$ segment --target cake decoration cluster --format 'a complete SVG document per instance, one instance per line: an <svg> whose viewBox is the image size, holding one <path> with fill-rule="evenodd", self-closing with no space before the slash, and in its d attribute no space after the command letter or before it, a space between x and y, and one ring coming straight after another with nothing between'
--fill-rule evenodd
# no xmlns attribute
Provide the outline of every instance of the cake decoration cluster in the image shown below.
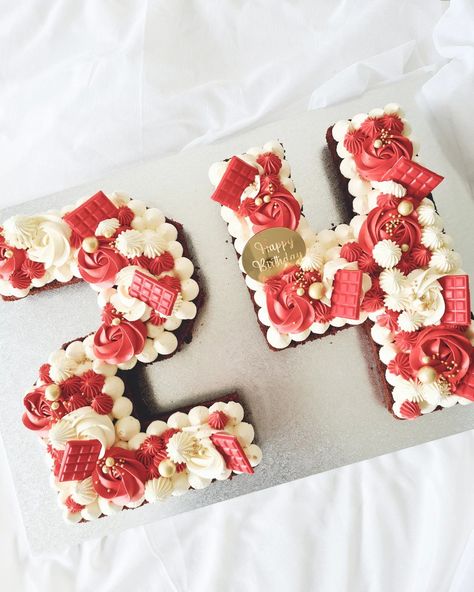
<svg viewBox="0 0 474 592"><path fill-rule="evenodd" d="M352 227L345 224L316 233L310 226L302 212L302 198L296 193L282 145L278 142L270 142L261 148L252 148L242 155L212 165L209 172L210 181L216 188L212 198L221 204L221 215L227 223L247 286L253 292L253 299L258 308L258 318L261 324L267 327L266 334L269 345L276 349L284 349L293 343L305 341L313 334L324 334L332 327L363 323L368 316L364 300L371 287L371 279L366 265L362 266L342 248L354 238ZM290 242L295 232L304 242L305 252L294 265L289 257L289 263L278 274L269 274L260 281L254 278L245 263L245 249L250 241L264 242L276 251L279 242L272 239L271 230L284 229ZM272 257L265 253L263 260L269 261Z"/></svg>
<svg viewBox="0 0 474 592"><path fill-rule="evenodd" d="M189 490L206 488L213 480L225 480L233 473L251 473L261 458L261 451L253 442L254 428L243 420L243 408L237 401L229 400L192 408L189 413L175 412L165 421L152 421L144 431L133 413L133 405L120 374L140 363L147 364L176 352L180 342L176 334L183 324L195 318L197 310L195 302L200 290L191 260L184 256L176 225L166 220L161 211L123 194L115 193L110 198L101 192L59 212L30 217L16 216L5 221L1 232L4 250L12 251L3 260L2 295L18 298L26 296L32 287L40 287L55 279L67 283L73 276L84 279L97 291L102 321L97 331L54 352L40 368L37 381L24 398L23 425L39 434L46 447L52 470L51 479L66 520L75 523L179 495ZM15 287L15 279L25 268L43 269L42 282L31 282L20 289Z"/></svg>
<svg viewBox="0 0 474 592"><path fill-rule="evenodd" d="M453 248L453 240L444 230L430 193L442 180L441 176L418 163L416 147L410 137L410 130L398 105L390 104L383 109L377 109L336 123L331 132L337 143L337 153L341 159L340 172L349 180L348 189L353 198L354 217L351 222L354 236L353 251L355 260L371 261L369 272L372 282L369 316L374 323L370 333L379 347L380 360L386 367L385 377L392 389L394 414L401 418L411 419L439 408L470 403L474 398L474 327L471 322L469 278L462 269L460 256Z"/></svg>
<svg viewBox="0 0 474 592"><path fill-rule="evenodd" d="M335 124L332 132L337 144L341 173L347 178L355 215L349 224L314 232L301 212L302 200L296 193L281 143L272 142L226 161L215 163L208 172L215 190L211 198L221 204L221 214L228 226L245 280L257 306L259 323L267 327L266 336L271 348L280 349L309 338L312 334L323 335L332 327L363 323L368 318L373 321L372 336L379 348L380 359L386 367L386 380L393 390L393 413L400 418L411 419L439 408L474 401L474 331L471 323L469 278L462 268L459 254L452 248L452 238L446 234L430 193L444 178L419 164L409 130L398 106L389 104L385 109L378 109ZM306 251L296 262L289 259L286 267L256 279L245 257L249 243L271 244L271 231L284 228L290 237L294 231L304 240ZM271 268L276 257L269 252L261 260ZM271 246L277 251L279 245L275 240Z"/></svg>

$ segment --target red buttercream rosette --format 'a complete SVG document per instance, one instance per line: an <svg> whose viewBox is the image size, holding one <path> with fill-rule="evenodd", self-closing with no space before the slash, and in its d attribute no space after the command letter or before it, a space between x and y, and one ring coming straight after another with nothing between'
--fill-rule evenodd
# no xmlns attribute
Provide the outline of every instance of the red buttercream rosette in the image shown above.
<svg viewBox="0 0 474 592"><path fill-rule="evenodd" d="M309 328L314 321L315 317L314 309L308 298L307 294L300 296L297 293L297 287L295 283L286 280L292 275L290 273L283 276L277 276L268 280L265 284L266 301L269 317L272 324L280 333L299 333Z"/></svg>
<svg viewBox="0 0 474 592"><path fill-rule="evenodd" d="M125 449L118 447L113 447L106 451L104 458L98 462L92 474L92 480L94 488L101 497L111 500L115 503L120 505L139 500L143 497L147 475L146 467L137 459L134 451ZM112 459L113 463L107 459Z"/></svg>
<svg viewBox="0 0 474 592"><path fill-rule="evenodd" d="M409 250L413 247L419 245L421 237L421 229L415 213L405 216L401 216L396 209L392 208L388 209L377 207L370 211L360 230L359 234L358 241L363 250L368 253L372 253L373 247L381 240L389 239L395 242L399 245L408 245Z"/></svg>
<svg viewBox="0 0 474 592"><path fill-rule="evenodd" d="M261 180L261 184L259 196L261 202L258 206L255 200L249 198L243 201L240 208L241 215L247 216L252 224L252 228L255 233L269 228L278 227L283 227L294 230L298 227L301 215L301 209L299 204L291 192L280 184L278 177L268 176L264 176Z"/></svg>
<svg viewBox="0 0 474 592"><path fill-rule="evenodd" d="M78 252L78 265L79 271L84 280L92 284L98 285L101 289L113 286L118 272L125 266L128 265L127 259L114 249L107 240L100 240L98 249L92 253L88 253L81 247Z"/></svg>
<svg viewBox="0 0 474 592"><path fill-rule="evenodd" d="M386 172L392 168L400 157L405 157L411 160L413 153L413 146L410 140L406 137L396 133L388 132L387 140L378 133L365 136L358 152L354 153L354 158L356 166L360 175L368 180L381 181ZM376 147L378 139L383 143L380 147Z"/></svg>
<svg viewBox="0 0 474 592"><path fill-rule="evenodd" d="M51 410L50 403L45 399L44 394L46 386L39 386L25 395L23 402L25 411L22 417L23 424L30 430L40 431L49 429L51 422Z"/></svg>
<svg viewBox="0 0 474 592"><path fill-rule="evenodd" d="M468 338L458 330L449 328L445 326L423 328L418 334L417 339L410 352L410 363L415 372L423 366L432 366L440 376L444 377L453 387L461 381L468 371L473 353L473 348Z"/></svg>
<svg viewBox="0 0 474 592"><path fill-rule="evenodd" d="M118 364L126 362L142 351L146 342L147 333L146 326L142 321L131 321L123 320L117 325L110 325L102 324L94 336L93 350L96 357L113 364Z"/></svg>

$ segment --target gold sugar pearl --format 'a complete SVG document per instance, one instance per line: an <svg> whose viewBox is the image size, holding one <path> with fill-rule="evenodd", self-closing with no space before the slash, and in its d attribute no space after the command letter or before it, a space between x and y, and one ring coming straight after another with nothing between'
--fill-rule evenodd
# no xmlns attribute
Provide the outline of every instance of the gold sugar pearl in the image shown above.
<svg viewBox="0 0 474 592"><path fill-rule="evenodd" d="M413 203L407 200L402 200L398 205L397 209L400 214L404 216L408 216L409 215L413 212L414 208Z"/></svg>
<svg viewBox="0 0 474 592"><path fill-rule="evenodd" d="M111 457L107 457L105 461L105 463L107 467L111 467L115 465L115 459Z"/></svg>
<svg viewBox="0 0 474 592"><path fill-rule="evenodd" d="M263 199L264 203L269 203L271 199L269 195L265 195Z"/></svg>
<svg viewBox="0 0 474 592"><path fill-rule="evenodd" d="M59 407L59 403L56 401L51 404L51 409L53 410L57 410Z"/></svg>
<svg viewBox="0 0 474 592"><path fill-rule="evenodd" d="M305 292L304 288L300 287L296 290L297 295L299 296L303 296Z"/></svg>
<svg viewBox="0 0 474 592"><path fill-rule="evenodd" d="M121 323L121 319L117 317L116 317L112 319L111 323L113 326L117 326Z"/></svg>
<svg viewBox="0 0 474 592"><path fill-rule="evenodd" d="M430 366L422 366L417 373L417 377L419 381L425 384L431 383L435 381L437 377L437 373L435 369Z"/></svg>
<svg viewBox="0 0 474 592"><path fill-rule="evenodd" d="M310 298L314 299L315 300L319 300L323 297L324 293L324 285L320 282L313 282L309 287L308 293L309 293Z"/></svg>
<svg viewBox="0 0 474 592"><path fill-rule="evenodd" d="M258 197L254 200L256 206L261 206L263 202L262 198Z"/></svg>
<svg viewBox="0 0 474 592"><path fill-rule="evenodd" d="M57 384L53 383L46 386L44 394L45 394L45 398L50 401L55 401L60 397L61 393L60 387Z"/></svg>
<svg viewBox="0 0 474 592"><path fill-rule="evenodd" d="M83 239L82 243L82 247L85 252L89 253L93 253L97 250L99 246L99 242L96 236L91 236Z"/></svg>
<svg viewBox="0 0 474 592"><path fill-rule="evenodd" d="M168 459L164 459L166 460L161 461L158 467L159 474L163 477L168 478L170 478L176 471L176 467L174 463L170 460Z"/></svg>

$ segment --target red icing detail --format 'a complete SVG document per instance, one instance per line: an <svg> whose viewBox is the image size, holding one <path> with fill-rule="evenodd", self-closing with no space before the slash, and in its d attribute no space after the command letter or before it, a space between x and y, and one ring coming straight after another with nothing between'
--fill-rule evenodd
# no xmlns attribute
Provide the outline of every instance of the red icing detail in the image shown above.
<svg viewBox="0 0 474 592"><path fill-rule="evenodd" d="M30 279L39 278L43 277L45 273L45 269L44 265L40 262L34 262L27 258L26 257L22 264L21 269Z"/></svg>
<svg viewBox="0 0 474 592"><path fill-rule="evenodd" d="M105 382L105 375L95 373L93 370L89 370L80 376L81 382L81 390L86 397L91 398L99 394L100 393Z"/></svg>
<svg viewBox="0 0 474 592"><path fill-rule="evenodd" d="M118 447L113 447L106 451L104 458L98 461L92 474L92 480L94 488L101 497L112 500L118 504L123 504L139 500L143 497L147 475L147 469L136 457L135 452ZM102 470L105 466L105 459L113 458L115 463L105 474Z"/></svg>
<svg viewBox="0 0 474 592"><path fill-rule="evenodd" d="M353 154L358 154L361 152L366 136L362 130L358 129L356 130L352 130L346 133L344 140L344 146L347 150Z"/></svg>
<svg viewBox="0 0 474 592"><path fill-rule="evenodd" d="M404 401L400 407L400 412L402 416L406 419L415 419L421 415L421 411L418 403L409 401Z"/></svg>
<svg viewBox="0 0 474 592"><path fill-rule="evenodd" d="M350 319L358 319L360 312L360 299L362 283L362 271L356 270L341 269L337 271L334 279L333 290L331 297L331 312L334 317L338 317Z"/></svg>
<svg viewBox="0 0 474 592"><path fill-rule="evenodd" d="M41 381L47 384L53 382L51 378L50 379L49 370L50 372L51 365L47 363L40 365L39 373L39 377Z"/></svg>
<svg viewBox="0 0 474 592"><path fill-rule="evenodd" d="M412 271L418 267L413 258L410 251L407 253L403 253L399 263L396 266L403 274L408 275Z"/></svg>
<svg viewBox="0 0 474 592"><path fill-rule="evenodd" d="M90 400L87 400L82 393L74 393L64 402L64 406L67 412L68 413L78 409L86 406L90 404ZM94 408L94 410L98 410Z"/></svg>
<svg viewBox="0 0 474 592"><path fill-rule="evenodd" d="M164 272L171 271L174 267L174 259L170 252L165 252L160 255L154 258L149 262L148 267L149 271L155 275L159 275Z"/></svg>
<svg viewBox="0 0 474 592"><path fill-rule="evenodd" d="M41 386L36 388L28 393L24 398L23 402L25 409L22 419L24 425L31 430L42 430L49 429L51 421L51 409L49 403L45 400L44 395L45 386Z"/></svg>
<svg viewBox="0 0 474 592"><path fill-rule="evenodd" d="M417 332L410 332L400 331L394 335L394 340L395 344L401 351L406 352L410 352L416 341L418 336Z"/></svg>
<svg viewBox="0 0 474 592"><path fill-rule="evenodd" d="M101 313L101 319L106 325L110 325L112 323L113 319L117 318L122 319L122 314L118 313L117 311L111 303L106 303Z"/></svg>
<svg viewBox="0 0 474 592"><path fill-rule="evenodd" d="M239 472L253 474L254 472L247 457L246 456L236 436L223 432L218 432L210 436L211 441L223 457L226 463L227 468Z"/></svg>
<svg viewBox="0 0 474 592"><path fill-rule="evenodd" d="M396 209L387 209L376 207L370 211L360 230L358 240L360 245L364 251L371 253L375 244L384 239L389 239L397 243L398 245L407 244L410 249L414 246L419 244L421 237L421 229L415 213L408 216L401 216Z"/></svg>
<svg viewBox="0 0 474 592"><path fill-rule="evenodd" d="M398 321L399 313L388 309L387 308L384 312L377 317L377 324L386 328L395 333L398 329Z"/></svg>
<svg viewBox="0 0 474 592"><path fill-rule="evenodd" d="M258 169L240 159L234 155L231 159L223 176L211 197L213 200L236 211L239 206L242 193L255 179L258 174Z"/></svg>
<svg viewBox="0 0 474 592"><path fill-rule="evenodd" d="M166 449L162 449L157 451L153 457L153 461L154 465L158 468L160 463L164 460L169 458Z"/></svg>
<svg viewBox="0 0 474 592"><path fill-rule="evenodd" d="M385 209L390 208L397 208L398 204L400 203L400 199L390 194L384 194L382 193L377 196L377 205L380 207Z"/></svg>
<svg viewBox="0 0 474 592"><path fill-rule="evenodd" d="M363 299L361 306L362 310L369 312L374 312L384 307L384 300L385 294L377 282L374 281L372 286L366 293Z"/></svg>
<svg viewBox="0 0 474 592"><path fill-rule="evenodd" d="M9 280L12 286L17 289L24 289L29 287L31 282L30 278L25 272L20 269L13 272L10 276Z"/></svg>
<svg viewBox="0 0 474 592"><path fill-rule="evenodd" d="M258 207L254 200L249 198L243 201L238 213L247 216L252 224L253 232L257 233L268 228L279 227L284 227L295 231L298 226L301 214L301 209L298 202L290 192L281 185L271 193L267 191L261 191L259 195L262 202ZM261 197L270 196L270 200L267 204Z"/></svg>
<svg viewBox="0 0 474 592"><path fill-rule="evenodd" d="M212 428L220 430L224 429L228 422L229 418L225 412L221 411L215 411L209 415L208 423Z"/></svg>
<svg viewBox="0 0 474 592"><path fill-rule="evenodd" d="M75 209L67 214L63 218L67 223L82 239L91 236L95 236L97 226L103 219L118 218L118 209L106 195L101 190L85 202Z"/></svg>
<svg viewBox="0 0 474 592"><path fill-rule="evenodd" d="M71 496L68 496L64 502L69 512L74 513L80 512L86 506L77 503L73 500Z"/></svg>
<svg viewBox="0 0 474 592"><path fill-rule="evenodd" d="M152 311L150 315L149 322L155 326L159 326L165 323L166 322L166 318L161 316L156 311Z"/></svg>
<svg viewBox="0 0 474 592"><path fill-rule="evenodd" d="M379 148L375 148L374 143L377 139L383 141L383 138L374 135L365 137L360 153L354 154L355 164L361 176L369 180L380 181L391 177L387 177L387 173L402 156L410 160L413 154L413 147L411 141L406 137L401 135L390 133L390 136L384 144Z"/></svg>
<svg viewBox="0 0 474 592"><path fill-rule="evenodd" d="M145 274L137 270L135 271L129 291L130 296L135 297L144 302L154 310L165 316L171 315L174 306L180 289L171 286L173 278L168 281L163 278L160 280Z"/></svg>
<svg viewBox="0 0 474 592"><path fill-rule="evenodd" d="M307 294L300 296L297 293L297 285L289 281L280 275L266 281L264 288L265 289L267 306L269 317L272 324L280 333L299 333L309 328L314 321L314 310Z"/></svg>
<svg viewBox="0 0 474 592"><path fill-rule="evenodd" d="M157 478L161 477L160 476L160 475L158 467L154 462L151 462L146 465L147 475L147 480Z"/></svg>
<svg viewBox="0 0 474 592"><path fill-rule="evenodd" d="M172 290L175 290L180 291L181 289L181 282L179 278L171 276L165 276L161 278L159 278L159 280L160 284Z"/></svg>
<svg viewBox="0 0 474 592"><path fill-rule="evenodd" d="M162 438L158 436L152 435L146 438L140 447L140 451L142 451L144 456L152 457L159 453L164 447L164 442Z"/></svg>
<svg viewBox="0 0 474 592"><path fill-rule="evenodd" d="M98 413L104 415L111 413L114 404L114 400L108 395L104 393L101 393L93 398L91 405L92 409Z"/></svg>
<svg viewBox="0 0 474 592"><path fill-rule="evenodd" d="M76 394L81 394L82 390L82 382L81 377L77 376L72 376L60 383L60 387L62 396L68 398Z"/></svg>
<svg viewBox="0 0 474 592"><path fill-rule="evenodd" d="M95 468L101 449L101 442L95 440L69 440L66 444L60 468L58 479L60 482L69 481L80 481L90 476Z"/></svg>
<svg viewBox="0 0 474 592"><path fill-rule="evenodd" d="M122 320L120 324L116 326L109 326L102 324L97 331L94 336L93 350L96 357L113 364L119 364L127 361L142 351L146 342L147 332L145 324L141 321L130 321Z"/></svg>
<svg viewBox="0 0 474 592"><path fill-rule="evenodd" d="M360 246L357 242L348 242L343 245L341 249L340 257L345 259L349 262L359 261L358 260L362 254L362 250Z"/></svg>
<svg viewBox="0 0 474 592"><path fill-rule="evenodd" d="M329 323L334 316L330 307L320 301L316 301L313 305L314 309L314 318L315 322L324 323Z"/></svg>
<svg viewBox="0 0 474 592"><path fill-rule="evenodd" d="M124 227L130 226L130 225L133 220L135 216L134 212L127 206L120 206L117 213L117 217L121 226Z"/></svg>
<svg viewBox="0 0 474 592"><path fill-rule="evenodd" d="M372 137L377 137L378 134L384 127L382 118L372 117L368 116L361 124L360 129L365 135Z"/></svg>
<svg viewBox="0 0 474 592"><path fill-rule="evenodd" d="M277 155L272 152L268 152L258 156L257 162L263 169L265 174L270 175L278 175L282 165L282 161Z"/></svg>
<svg viewBox="0 0 474 592"><path fill-rule="evenodd" d="M133 258L132 261L133 265L135 265L141 267L145 269L149 269L149 266L151 262L151 258L144 256L146 255L141 255Z"/></svg>
<svg viewBox="0 0 474 592"><path fill-rule="evenodd" d="M87 253L84 249L80 248L78 252L78 265L79 271L84 280L89 283L94 284L102 288L110 287L114 285L117 274L122 268L129 264L128 260L113 248L109 245L109 241L105 240L100 240L98 249L92 253Z"/></svg>
<svg viewBox="0 0 474 592"><path fill-rule="evenodd" d="M444 177L434 172L411 160L411 155L401 156L393 165L391 169L386 171L382 180L392 180L403 185L407 190L409 194L419 199L426 197L432 190L440 184Z"/></svg>
<svg viewBox="0 0 474 592"><path fill-rule="evenodd" d="M382 124L382 127L386 129L394 132L398 134L402 133L404 125L400 117L396 114L387 114L382 116L381 120Z"/></svg>
<svg viewBox="0 0 474 592"><path fill-rule="evenodd" d="M462 326L470 324L471 316L469 281L469 275L449 275L438 279L443 289L443 296L446 309L441 321L446 324Z"/></svg>
<svg viewBox="0 0 474 592"><path fill-rule="evenodd" d="M445 326L425 328L418 332L416 341L410 353L410 363L415 371L428 364L435 369L439 375L443 376L453 387L461 381L468 371L473 348L468 338L458 330ZM429 358L430 362L422 361L425 357Z"/></svg>
<svg viewBox="0 0 474 592"><path fill-rule="evenodd" d="M427 267L431 258L432 254L430 250L426 247L422 245L415 245L411 251L411 255L415 264L419 267Z"/></svg>
<svg viewBox="0 0 474 592"><path fill-rule="evenodd" d="M398 375L407 380L413 376L413 370L410 364L408 354L404 353L397 353L394 359L391 360L388 365L388 370L393 374Z"/></svg>
<svg viewBox="0 0 474 592"><path fill-rule="evenodd" d="M376 274L380 269L378 265L372 256L367 253L363 252L360 256L358 262L358 266L360 270L371 275Z"/></svg>

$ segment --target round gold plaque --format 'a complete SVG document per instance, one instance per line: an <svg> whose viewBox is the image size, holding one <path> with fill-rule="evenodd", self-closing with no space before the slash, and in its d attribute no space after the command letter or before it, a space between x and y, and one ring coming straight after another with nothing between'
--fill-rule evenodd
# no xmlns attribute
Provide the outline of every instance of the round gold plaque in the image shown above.
<svg viewBox="0 0 474 592"><path fill-rule="evenodd" d="M287 228L281 227L276 227L263 230L251 237L245 245L242 255L242 264L246 274L258 281L263 282L267 279L280 273L286 269L299 263L306 251L306 247L302 237L296 232Z"/></svg>

